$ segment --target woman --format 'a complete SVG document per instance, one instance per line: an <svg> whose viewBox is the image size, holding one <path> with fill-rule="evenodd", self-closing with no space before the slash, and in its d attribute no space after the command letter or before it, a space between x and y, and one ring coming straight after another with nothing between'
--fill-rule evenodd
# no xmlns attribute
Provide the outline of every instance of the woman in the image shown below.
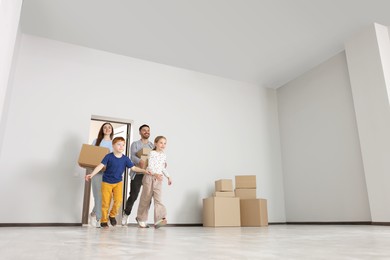
<svg viewBox="0 0 390 260"><path fill-rule="evenodd" d="M92 191L94 199L94 206L92 211L90 215L93 220L97 219L96 220L95 226L100 229L100 220L102 216L102 196L101 189L102 177L104 172L99 172L92 180ZM114 133L113 132L113 128L110 123L106 122L101 127L99 131L98 136L93 142L92 145L108 148L112 153L112 141Z"/></svg>

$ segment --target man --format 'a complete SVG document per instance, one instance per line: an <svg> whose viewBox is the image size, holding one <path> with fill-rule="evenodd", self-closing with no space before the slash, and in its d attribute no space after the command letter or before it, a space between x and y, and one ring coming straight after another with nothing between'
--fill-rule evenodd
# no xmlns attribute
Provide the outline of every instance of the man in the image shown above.
<svg viewBox="0 0 390 260"><path fill-rule="evenodd" d="M141 139L132 143L131 148L131 161L140 168L144 169L145 167L146 161L142 160L135 154L143 148L148 148L153 149L154 146L152 142L149 141L150 133L150 127L145 124L139 127L139 132ZM133 206L138 197L142 184L143 174L139 174L133 171L130 171L130 176L131 180L129 197L126 202L125 209L122 216L122 226L126 225Z"/></svg>

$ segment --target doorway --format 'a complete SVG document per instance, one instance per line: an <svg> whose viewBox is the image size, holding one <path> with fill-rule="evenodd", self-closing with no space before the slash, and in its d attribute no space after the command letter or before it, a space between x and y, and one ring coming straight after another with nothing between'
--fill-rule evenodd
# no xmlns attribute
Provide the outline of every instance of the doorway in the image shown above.
<svg viewBox="0 0 390 260"><path fill-rule="evenodd" d="M125 155L130 157L130 145L132 141L132 128L133 120L121 119L110 117L91 115L88 144L92 144L97 137L101 126L106 122L110 123L113 127L113 131L114 135L113 138L118 137L124 137L126 144ZM94 201L91 189L91 181L85 184L84 201L82 219L82 224L85 225L89 224L90 220L90 213L92 210L94 205ZM122 210L126 201L129 190L130 184L130 179L126 170L123 175L124 176L123 181L124 185L123 190L122 206L120 210ZM119 216L122 214L119 212Z"/></svg>

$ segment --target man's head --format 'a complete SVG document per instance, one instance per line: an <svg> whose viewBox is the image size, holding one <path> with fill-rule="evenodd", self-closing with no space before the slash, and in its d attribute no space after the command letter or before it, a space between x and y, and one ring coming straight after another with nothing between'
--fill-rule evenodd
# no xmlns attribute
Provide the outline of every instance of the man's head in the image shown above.
<svg viewBox="0 0 390 260"><path fill-rule="evenodd" d="M148 139L150 136L150 127L148 125L144 124L140 126L139 129L139 133L142 139Z"/></svg>

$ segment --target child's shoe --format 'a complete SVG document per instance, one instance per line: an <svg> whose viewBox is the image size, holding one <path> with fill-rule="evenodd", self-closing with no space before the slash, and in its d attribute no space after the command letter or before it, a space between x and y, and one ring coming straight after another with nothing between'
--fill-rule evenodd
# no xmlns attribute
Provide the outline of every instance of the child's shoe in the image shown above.
<svg viewBox="0 0 390 260"><path fill-rule="evenodd" d="M138 217L136 217L136 220L139 226L139 227L144 228L149 228L149 226L146 222L142 221L139 221Z"/></svg>
<svg viewBox="0 0 390 260"><path fill-rule="evenodd" d="M101 226L100 220L96 220L96 226L95 224L96 228L100 228Z"/></svg>
<svg viewBox="0 0 390 260"><path fill-rule="evenodd" d="M115 217L109 217L110 222L112 226L116 226L117 222Z"/></svg>
<svg viewBox="0 0 390 260"><path fill-rule="evenodd" d="M161 228L160 227L165 225L167 224L167 220L164 218L163 218L159 220L155 223L154 228L155 226L155 229Z"/></svg>
<svg viewBox="0 0 390 260"><path fill-rule="evenodd" d="M109 228L108 225L107 221L106 223L102 223L100 224L102 228L107 229Z"/></svg>

